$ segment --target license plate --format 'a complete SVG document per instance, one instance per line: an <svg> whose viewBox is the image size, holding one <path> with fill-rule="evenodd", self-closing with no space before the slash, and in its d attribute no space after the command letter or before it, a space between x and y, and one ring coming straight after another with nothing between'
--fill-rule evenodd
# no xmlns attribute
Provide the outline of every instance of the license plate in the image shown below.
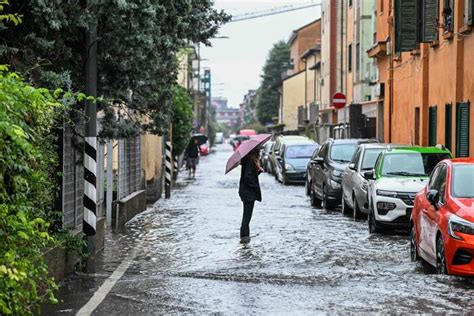
<svg viewBox="0 0 474 316"><path fill-rule="evenodd" d="M410 218L411 217L412 209L413 208L407 208L406 211L406 216Z"/></svg>

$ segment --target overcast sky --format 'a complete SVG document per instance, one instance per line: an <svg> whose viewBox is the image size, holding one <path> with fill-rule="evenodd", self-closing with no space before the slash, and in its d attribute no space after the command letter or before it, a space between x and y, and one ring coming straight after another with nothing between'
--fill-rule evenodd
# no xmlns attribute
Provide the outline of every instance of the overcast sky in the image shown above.
<svg viewBox="0 0 474 316"><path fill-rule="evenodd" d="M202 67L210 67L212 76L212 95L228 98L230 106L237 107L248 90L258 88L260 81L260 74L270 49L279 40L287 41L292 31L320 17L320 7L317 6L300 10L244 21L228 23L221 28L219 35L230 38L214 39L211 47L201 47L201 58L207 59L201 62ZM295 0L261 0L257 1L245 0L238 1L232 0L215 0L215 7L223 9L232 15L236 15L249 12L258 11L294 4L301 4L320 1L312 0L301 1Z"/></svg>

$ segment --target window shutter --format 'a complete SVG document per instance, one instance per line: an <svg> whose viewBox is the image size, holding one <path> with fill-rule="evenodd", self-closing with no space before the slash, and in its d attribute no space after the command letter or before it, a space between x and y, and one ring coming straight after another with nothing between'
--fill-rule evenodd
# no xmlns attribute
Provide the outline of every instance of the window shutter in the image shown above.
<svg viewBox="0 0 474 316"><path fill-rule="evenodd" d="M428 134L429 146L434 146L436 145L437 135L437 108L438 107L434 106L429 108L429 129Z"/></svg>
<svg viewBox="0 0 474 316"><path fill-rule="evenodd" d="M395 51L398 52L410 51L417 48L417 0L395 0Z"/></svg>
<svg viewBox="0 0 474 316"><path fill-rule="evenodd" d="M470 105L468 101L464 103L458 103L456 111L456 157L469 157L469 132L470 125L469 127L470 115Z"/></svg>
<svg viewBox="0 0 474 316"><path fill-rule="evenodd" d="M438 10L439 6L439 0L422 0L422 11L421 38L421 42L432 42L438 40L438 18L439 14Z"/></svg>
<svg viewBox="0 0 474 316"><path fill-rule="evenodd" d="M468 25L473 25L474 23L474 0L465 0L465 23Z"/></svg>
<svg viewBox="0 0 474 316"><path fill-rule="evenodd" d="M452 150L452 104L446 104L445 111L445 145L448 149Z"/></svg>

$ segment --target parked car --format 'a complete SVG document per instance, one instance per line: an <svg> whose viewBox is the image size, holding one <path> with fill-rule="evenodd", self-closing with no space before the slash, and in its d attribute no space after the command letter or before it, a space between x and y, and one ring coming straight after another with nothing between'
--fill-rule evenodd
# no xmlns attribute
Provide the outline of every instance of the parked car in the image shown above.
<svg viewBox="0 0 474 316"><path fill-rule="evenodd" d="M215 135L215 142L216 144L220 144L224 143L224 133L220 132L217 132Z"/></svg>
<svg viewBox="0 0 474 316"><path fill-rule="evenodd" d="M341 202L343 214L351 214L354 219L362 219L367 217L368 213L368 204L367 193L369 184L367 180L364 176L364 173L374 169L376 161L380 153L386 148L386 144L370 143L366 143L358 146L353 156L350 164L346 168L342 177L342 200Z"/></svg>
<svg viewBox="0 0 474 316"><path fill-rule="evenodd" d="M313 141L308 139L303 141L297 141L293 140L282 143L280 154L277 159L279 167L277 172L277 179L286 185L292 183L304 183L305 179L306 167L314 151L319 145Z"/></svg>
<svg viewBox="0 0 474 316"><path fill-rule="evenodd" d="M277 179L277 172L279 167L277 159L280 155L280 152L282 144L286 141L301 141L308 140L310 139L304 136L294 135L289 135L287 136L279 136L276 138L275 143L272 149L271 153L269 157L269 164L272 172L271 172Z"/></svg>
<svg viewBox="0 0 474 316"><path fill-rule="evenodd" d="M274 143L273 141L267 141L269 142L265 143L261 150L260 157L260 162L262 167L265 171L269 173L270 172L268 160L269 160L269 155L271 154L271 150Z"/></svg>
<svg viewBox="0 0 474 316"><path fill-rule="evenodd" d="M415 196L426 184L429 176L437 164L444 159L451 158L450 150L434 147L402 147L392 148L389 146L378 157L374 170L365 172L365 177L369 180L368 199L369 207L368 224L370 233L378 233L383 232L389 229L409 229L409 221L413 207Z"/></svg>
<svg viewBox="0 0 474 316"><path fill-rule="evenodd" d="M417 261L420 257L430 264L434 266L439 274L474 275L474 158L460 158L451 160L445 160L438 164L432 173L427 185L416 196L414 207L411 216L410 252L412 261Z"/></svg>
<svg viewBox="0 0 474 316"><path fill-rule="evenodd" d="M336 207L341 200L342 192L342 176L345 169L351 161L353 155L358 145L362 143L375 142L375 140L359 139L328 139L321 147L318 152L314 154L307 167L306 176L310 190L311 204L316 207L322 207L328 209L332 209Z"/></svg>

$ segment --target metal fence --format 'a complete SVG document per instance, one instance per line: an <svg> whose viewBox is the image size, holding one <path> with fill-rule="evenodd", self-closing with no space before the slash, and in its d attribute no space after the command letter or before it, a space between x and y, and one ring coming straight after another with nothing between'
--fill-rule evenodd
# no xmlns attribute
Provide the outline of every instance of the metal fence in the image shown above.
<svg viewBox="0 0 474 316"><path fill-rule="evenodd" d="M140 137L135 138L119 140L118 151L118 167L117 198L121 199L137 191L144 189L144 184L143 186L144 179L141 166L141 160Z"/></svg>

